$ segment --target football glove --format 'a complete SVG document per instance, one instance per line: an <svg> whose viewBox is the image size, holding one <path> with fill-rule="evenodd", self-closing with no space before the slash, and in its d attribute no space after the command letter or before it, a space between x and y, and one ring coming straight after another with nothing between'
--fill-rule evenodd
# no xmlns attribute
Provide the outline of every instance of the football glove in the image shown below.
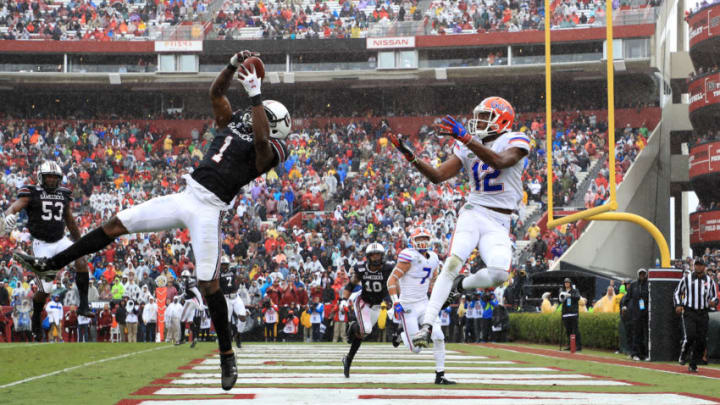
<svg viewBox="0 0 720 405"><path fill-rule="evenodd" d="M391 132L388 132L387 135L390 141L397 150L401 152L407 161L411 162L416 159L415 154L408 147L405 143L402 135L395 135Z"/></svg>
<svg viewBox="0 0 720 405"><path fill-rule="evenodd" d="M243 86L248 94L250 98L260 95L261 91L261 81L258 77L255 71L254 67L252 67L248 70L244 65L240 65L238 69L238 77Z"/></svg>
<svg viewBox="0 0 720 405"><path fill-rule="evenodd" d="M252 56L258 56L261 54L254 52L252 52L248 50L244 50L242 51L237 53L231 57L229 64L235 67L236 68L238 68L240 64L248 58Z"/></svg>
<svg viewBox="0 0 720 405"><path fill-rule="evenodd" d="M8 233L12 232L15 228L17 223L17 217L15 214L5 215L3 231Z"/></svg>
<svg viewBox="0 0 720 405"><path fill-rule="evenodd" d="M396 302L393 307L394 313L394 315L396 319L400 319L400 314L404 313L404 309L400 302Z"/></svg>
<svg viewBox="0 0 720 405"><path fill-rule="evenodd" d="M442 124L437 125L439 132L440 136L451 136L466 145L472 140L472 137L467 131L461 123L457 121L450 115L446 115L446 117L442 119Z"/></svg>

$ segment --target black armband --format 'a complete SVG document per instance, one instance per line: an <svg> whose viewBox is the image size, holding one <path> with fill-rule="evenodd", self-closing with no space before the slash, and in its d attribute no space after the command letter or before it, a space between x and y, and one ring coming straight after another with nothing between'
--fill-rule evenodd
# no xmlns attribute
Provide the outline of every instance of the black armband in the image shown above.
<svg viewBox="0 0 720 405"><path fill-rule="evenodd" d="M262 105L262 98L260 94L257 95L250 98L252 106L257 106Z"/></svg>
<svg viewBox="0 0 720 405"><path fill-rule="evenodd" d="M236 72L238 68L238 67L235 66L229 63L228 64L226 67L226 69L228 69L232 71L232 72Z"/></svg>

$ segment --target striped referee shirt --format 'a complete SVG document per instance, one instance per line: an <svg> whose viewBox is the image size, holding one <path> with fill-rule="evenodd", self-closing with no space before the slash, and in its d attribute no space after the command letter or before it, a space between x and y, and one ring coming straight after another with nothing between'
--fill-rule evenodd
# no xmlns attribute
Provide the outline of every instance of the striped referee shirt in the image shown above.
<svg viewBox="0 0 720 405"><path fill-rule="evenodd" d="M683 276L674 293L674 301L676 306L682 306L696 310L708 310L710 302L717 302L717 290L715 281L710 277L705 274L701 276L697 277L694 271Z"/></svg>

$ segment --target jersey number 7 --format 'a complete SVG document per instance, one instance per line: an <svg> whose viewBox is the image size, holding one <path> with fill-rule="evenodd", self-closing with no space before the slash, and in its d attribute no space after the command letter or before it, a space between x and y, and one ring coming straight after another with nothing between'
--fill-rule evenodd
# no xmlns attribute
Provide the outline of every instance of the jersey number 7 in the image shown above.
<svg viewBox="0 0 720 405"><path fill-rule="evenodd" d="M503 183L496 184L490 182L500 176L502 170L497 170L491 167L486 163L479 169L479 162L475 162L472 167L474 182L475 180L475 191L486 192L498 192L503 191Z"/></svg>
<svg viewBox="0 0 720 405"><path fill-rule="evenodd" d="M430 276L432 270L430 267L426 267L422 269L427 273L421 280L420 284L424 284L424 283Z"/></svg>

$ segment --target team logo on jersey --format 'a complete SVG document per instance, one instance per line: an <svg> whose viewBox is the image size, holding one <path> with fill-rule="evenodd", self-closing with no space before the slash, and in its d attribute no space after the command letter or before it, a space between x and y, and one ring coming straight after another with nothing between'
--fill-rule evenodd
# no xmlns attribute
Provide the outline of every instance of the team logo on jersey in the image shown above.
<svg viewBox="0 0 720 405"><path fill-rule="evenodd" d="M167 279L165 275L161 275L156 278L156 283L157 287L165 287L167 284Z"/></svg>

